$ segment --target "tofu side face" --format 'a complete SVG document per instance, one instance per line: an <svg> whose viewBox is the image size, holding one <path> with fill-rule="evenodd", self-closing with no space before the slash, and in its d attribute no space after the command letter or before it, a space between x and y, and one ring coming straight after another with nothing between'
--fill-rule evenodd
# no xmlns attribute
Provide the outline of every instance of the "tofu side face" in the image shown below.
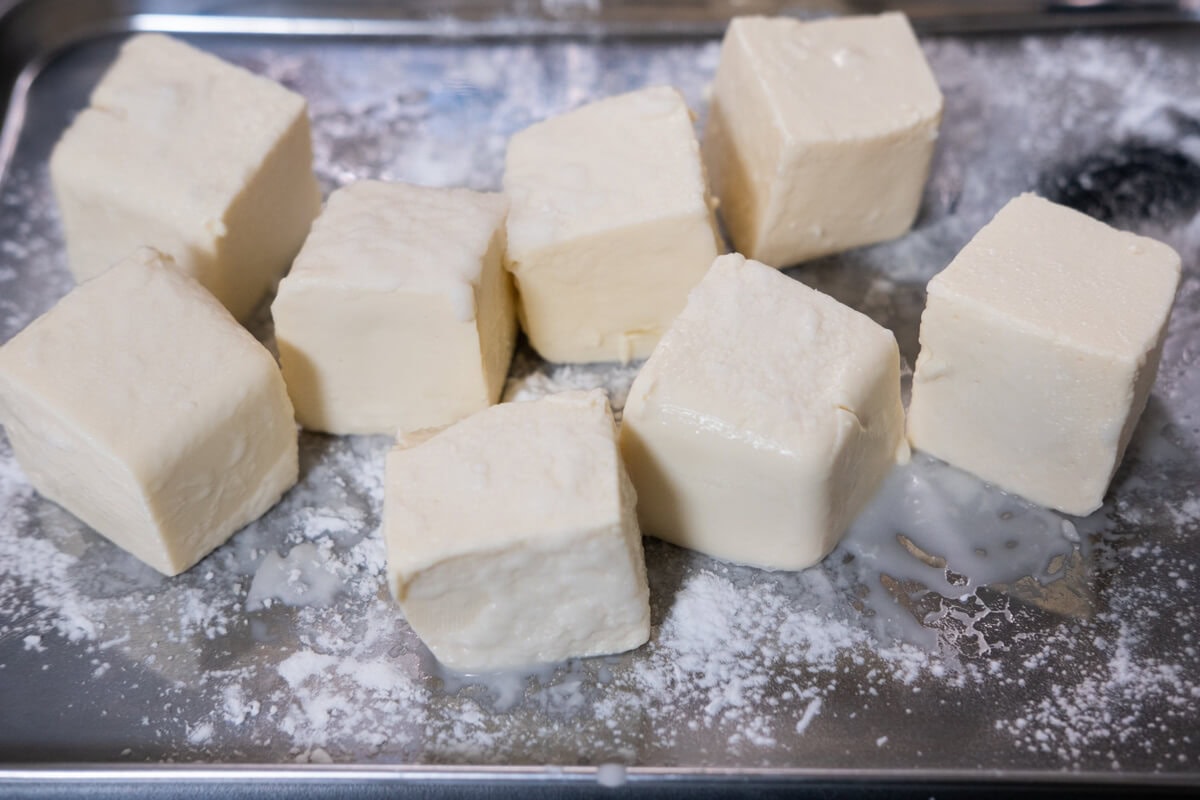
<svg viewBox="0 0 1200 800"><path fill-rule="evenodd" d="M412 447L397 447L387 457L384 522L390 586L410 624L438 659L451 668L467 671L502 669L631 649L645 643L649 634L648 587L635 509L636 497L618 455L612 418L602 392L571 392L528 403L505 403L485 410Z"/></svg>
<svg viewBox="0 0 1200 800"><path fill-rule="evenodd" d="M1180 272L1180 257L1165 244L1116 230L1086 216L1028 194L1011 201L930 284L927 305L921 321L921 352L916 365L907 431L912 445L1034 502L1072 514L1085 515L1099 508L1152 388Z"/></svg>
<svg viewBox="0 0 1200 800"><path fill-rule="evenodd" d="M515 342L516 324L510 279L503 268L505 199L495 194L364 181L335 192L312 231L290 275L283 280L272 307L284 376L303 427L334 433L393 433L444 426L498 401Z"/></svg>
<svg viewBox="0 0 1200 800"><path fill-rule="evenodd" d="M181 268L212 292L238 319L245 318L288 267L320 206L320 191L312 171L312 150L306 103L302 97L270 81L163 35L132 37L94 91L90 106L79 114L55 147L51 160L51 176L64 224L70 268L79 282L94 276L143 245L171 254Z"/></svg>
<svg viewBox="0 0 1200 800"><path fill-rule="evenodd" d="M941 120L943 97L905 16L890 12L876 17L853 17L806 22L788 18L743 17L732 20L723 43L704 142L705 161L724 218L738 252L778 267L898 236L911 227L919 206Z"/></svg>
<svg viewBox="0 0 1200 800"><path fill-rule="evenodd" d="M19 462L37 490L122 547L168 576L185 570L243 526L265 512L297 479L297 441L291 406L274 360L207 292L154 251L144 250L81 286L0 349L0 414Z"/></svg>
<svg viewBox="0 0 1200 800"><path fill-rule="evenodd" d="M705 272L694 265L710 263L717 250L708 218L693 216L651 222L541 250L535 269L514 271L521 323L531 343L542 357L556 363L626 362L648 357L676 314L683 309L688 292Z"/></svg>
<svg viewBox="0 0 1200 800"><path fill-rule="evenodd" d="M518 286L521 318L532 345L547 359L560 362L626 361L647 355L717 254L717 239L692 117L681 95L670 87L655 87L602 100L537 124L512 136L507 153L504 187L513 204L508 221L508 265Z"/></svg>
<svg viewBox="0 0 1200 800"><path fill-rule="evenodd" d="M639 517L645 533L724 559L777 569L800 569L816 563L829 552L898 458L906 458L899 388L899 354L893 335L866 317L764 265L734 255L718 258L633 384L620 429L622 450L639 496Z"/></svg>

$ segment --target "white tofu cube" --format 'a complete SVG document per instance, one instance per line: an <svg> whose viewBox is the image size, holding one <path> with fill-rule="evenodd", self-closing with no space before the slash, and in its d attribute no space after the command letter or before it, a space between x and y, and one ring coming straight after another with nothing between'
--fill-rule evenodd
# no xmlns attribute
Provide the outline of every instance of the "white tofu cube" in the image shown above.
<svg viewBox="0 0 1200 800"><path fill-rule="evenodd" d="M732 20L723 42L703 144L705 161L723 220L737 250L750 257L778 267L898 236L910 228L916 216L929 169L942 111L943 98L905 15L888 12L879 16L837 18L806 22L788 18L743 17Z"/></svg>
<svg viewBox="0 0 1200 800"><path fill-rule="evenodd" d="M283 380L272 357L211 295L158 252L144 249L74 289L56 306L0 348L0 417L21 467L36 489L130 553L168 576L182 572L276 503L297 478L297 432Z"/></svg>
<svg viewBox="0 0 1200 800"><path fill-rule="evenodd" d="M286 270L320 207L320 191L312 170L312 150L305 98L268 80L162 35L141 35L127 42L92 94L90 106L77 116L56 146L49 166L62 217L70 267L78 282L93 277L140 246L150 246L170 254L185 271L207 288L239 319L245 319Z"/></svg>
<svg viewBox="0 0 1200 800"><path fill-rule="evenodd" d="M546 359L557 362L627 361L647 356L719 250L692 117L681 95L671 87L655 87L598 101L537 124L512 136L507 152L504 188L513 203L508 220L508 267L516 278L522 324L533 347Z"/></svg>
<svg viewBox="0 0 1200 800"><path fill-rule="evenodd" d="M387 457L384 516L390 587L413 628L441 663L461 671L495 670L628 650L644 644L649 634L648 589L633 489L618 454L612 415L602 391L564 393L535 401L493 406L411 447L397 446Z"/></svg>
<svg viewBox="0 0 1200 800"><path fill-rule="evenodd" d="M892 334L861 314L767 266L735 254L718 258L634 381L625 408L619 442L638 494L639 523L647 534L727 560L775 569L803 569L827 556L896 461L907 459L900 391L898 346Z"/></svg>
<svg viewBox="0 0 1200 800"><path fill-rule="evenodd" d="M1163 243L1115 229L1073 210L1026 193L1008 203L929 284L908 418L908 435L912 445L1033 502L1072 514L1085 515L1099 508L1153 385L1181 269L1179 254Z"/></svg>
<svg viewBox="0 0 1200 800"><path fill-rule="evenodd" d="M333 433L386 434L447 425L498 401L503 387L517 333L511 282L503 267L506 203L504 196L461 189L439 189L363 180L335 192L311 232L272 306L283 371L299 422L306 428Z"/></svg>

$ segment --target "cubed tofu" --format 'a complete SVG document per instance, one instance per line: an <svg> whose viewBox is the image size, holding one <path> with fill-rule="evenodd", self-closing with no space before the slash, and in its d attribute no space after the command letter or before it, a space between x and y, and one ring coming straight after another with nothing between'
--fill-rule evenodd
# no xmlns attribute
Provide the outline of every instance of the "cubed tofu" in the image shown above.
<svg viewBox="0 0 1200 800"><path fill-rule="evenodd" d="M1153 386L1181 267L1179 255L1166 244L1115 229L1071 209L1026 193L1008 203L930 283L920 329L921 350L916 364L907 430L912 445L1036 503L1072 514L1086 515L1099 507Z"/></svg>
<svg viewBox="0 0 1200 800"><path fill-rule="evenodd" d="M498 401L515 344L516 323L510 278L503 268L507 203L502 195L459 189L440 189L362 180L332 194L271 306L283 371L301 425L312 430L343 434L397 433L447 425Z"/></svg>
<svg viewBox="0 0 1200 800"><path fill-rule="evenodd" d="M898 12L874 16L836 18L805 22L790 18L741 17L730 22L722 47L703 144L704 158L721 213L736 250L777 268L901 235L913 225L927 178L942 113L943 98L906 17Z"/></svg>
<svg viewBox="0 0 1200 800"><path fill-rule="evenodd" d="M619 442L639 497L639 523L647 534L727 560L775 569L803 569L823 559L896 462L907 458L900 390L898 346L892 334L861 314L767 266L735 254L718 258L634 381L625 407Z"/></svg>
<svg viewBox="0 0 1200 800"><path fill-rule="evenodd" d="M129 40L92 94L90 106L77 116L54 149L49 168L62 217L70 268L79 282L93 277L140 246L150 246L172 255L180 267L214 294L239 319L246 319L286 270L320 207L320 191L313 173L309 123L305 98L271 81L162 35L142 35Z"/></svg>
<svg viewBox="0 0 1200 800"><path fill-rule="evenodd" d="M166 575L185 571L239 529L267 511L297 479L297 432L283 380L272 356L210 294L159 253L146 248L76 288L57 305L0 348L0 417L21 467L35 488L115 543Z"/></svg>
<svg viewBox="0 0 1200 800"><path fill-rule="evenodd" d="M517 280L520 319L533 347L548 360L558 362L626 361L647 356L719 250L693 120L682 96L672 87L655 87L601 100L529 127L513 136L507 152L504 188L513 203L508 220L508 266Z"/></svg>
<svg viewBox="0 0 1200 800"><path fill-rule="evenodd" d="M411 626L442 664L461 671L488 671L628 650L642 645L649 636L648 590L641 539L634 510L636 497L618 454L612 415L602 391L563 393L535 401L497 405L476 414L409 448L399 444L387 457L384 514L390 587Z"/></svg>

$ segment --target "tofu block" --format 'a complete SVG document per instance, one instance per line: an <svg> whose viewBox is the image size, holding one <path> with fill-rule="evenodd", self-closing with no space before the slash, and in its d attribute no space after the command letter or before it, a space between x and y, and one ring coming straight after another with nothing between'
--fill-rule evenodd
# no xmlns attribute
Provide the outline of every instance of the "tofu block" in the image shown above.
<svg viewBox="0 0 1200 800"><path fill-rule="evenodd" d="M320 191L312 169L312 147L305 99L279 85L163 35L140 35L129 40L93 92L89 106L76 117L54 149L49 167L63 223L70 267L77 281L88 280L143 244L172 255L181 268L212 292L239 319L246 319L290 265L320 207Z"/></svg>
<svg viewBox="0 0 1200 800"><path fill-rule="evenodd" d="M737 250L777 268L898 236L912 227L927 178L942 113L943 98L905 15L893 12L875 16L833 18L807 22L789 18L743 17L732 19L723 42L703 142L704 158L723 220Z"/></svg>
<svg viewBox="0 0 1200 800"><path fill-rule="evenodd" d="M908 435L912 445L1033 502L1071 514L1086 515L1099 508L1153 386L1181 267L1179 255L1166 244L1112 228L1083 214L1027 193L1009 202L929 284L908 418Z"/></svg>
<svg viewBox="0 0 1200 800"><path fill-rule="evenodd" d="M36 489L119 546L167 576L183 572L275 504L298 479L297 431L283 381L272 356L206 291L159 252L143 249L79 286L0 349L0 417L22 469Z"/></svg>
<svg viewBox="0 0 1200 800"><path fill-rule="evenodd" d="M507 203L502 195L459 189L440 189L362 180L333 193L280 289L272 306L283 371L299 422L308 429L343 434L395 433L447 425L498 401L504 384L517 332L510 278L503 268Z"/></svg>
<svg viewBox="0 0 1200 800"><path fill-rule="evenodd" d="M645 358L685 302L688 291L700 280L719 248L691 113L681 95L671 87L655 87L601 100L529 127L511 138L507 154L503 188L513 202L508 219L508 266L517 281L520 319L532 346L547 360L558 362L596 362Z"/></svg>
<svg viewBox="0 0 1200 800"><path fill-rule="evenodd" d="M630 650L646 642L649 634L648 592L641 537L635 514L636 496L618 454L612 415L602 391L562 393L531 402L497 404L409 448L400 443L387 456L384 512L389 584L411 626L443 665L472 673Z"/></svg>
<svg viewBox="0 0 1200 800"><path fill-rule="evenodd" d="M621 449L637 491L640 525L647 534L723 559L767 568L796 570L811 566L826 556L896 462L907 458L900 390L898 346L892 334L863 315L765 265L736 254L718 257L633 383L624 412L620 438Z"/></svg>

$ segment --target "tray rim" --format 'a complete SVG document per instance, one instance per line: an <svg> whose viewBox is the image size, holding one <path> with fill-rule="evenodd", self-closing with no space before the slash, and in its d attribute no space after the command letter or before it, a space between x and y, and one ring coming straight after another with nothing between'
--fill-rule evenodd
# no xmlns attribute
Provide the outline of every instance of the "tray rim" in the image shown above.
<svg viewBox="0 0 1200 800"><path fill-rule="evenodd" d="M30 89L43 69L67 49L107 36L144 32L190 35L305 39L486 41L513 38L553 39L562 38L713 38L722 32L727 18L647 25L636 22L538 17L475 20L397 15L368 0L281 0L273 5L335 8L340 15L292 17L204 12L204 0L99 0L80 4L65 0L0 0L0 187L4 183L24 123ZM263 762L211 763L137 763L77 761L16 762L0 760L0 789L43 789L90 785L250 785L282 782L317 785L386 784L396 786L502 785L539 784L579 789L600 784L602 766L527 766L335 763L309 764ZM824 784L866 787L884 785L918 788L1054 786L1066 792L1118 787L1167 789L1200 789L1200 764L1185 772L1121 772L1020 769L737 767L661 767L621 765L628 787L772 785L778 787ZM923 13L909 15L916 30L923 35L1017 34L1091 29L1148 28L1182 24L1193 32L1200 30L1200 0L1139 4L1134 0L1079 6L1068 0L984 0L997 14L989 20L986 13L954 14L946 11L954 0L918 4ZM784 13L798 13L803 3L766 1ZM52 18L63 8L85 13L66 21ZM32 23L46 37L27 37L20 27Z"/></svg>
<svg viewBox="0 0 1200 800"><path fill-rule="evenodd" d="M0 784L136 783L188 782L201 784L291 782L306 783L412 783L510 783L541 782L579 784L598 783L600 770L609 764L590 766L519 766L396 764L275 764L253 763L215 764L65 762L49 764L0 764ZM1089 787L1200 787L1200 773L1187 773L1009 770L862 768L677 767L621 766L626 784L678 784L699 781L731 784L740 782L787 783L833 782L837 783L986 784L998 787L1028 784Z"/></svg>

